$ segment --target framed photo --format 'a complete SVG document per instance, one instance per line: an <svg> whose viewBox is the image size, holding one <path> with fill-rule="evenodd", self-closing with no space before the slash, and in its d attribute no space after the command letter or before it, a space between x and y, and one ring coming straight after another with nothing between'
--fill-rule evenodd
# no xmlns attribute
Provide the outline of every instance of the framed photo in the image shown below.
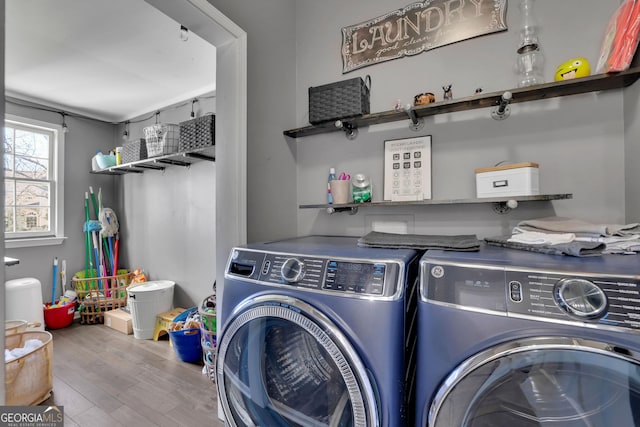
<svg viewBox="0 0 640 427"><path fill-rule="evenodd" d="M415 201L431 199L431 135L384 141L384 200L397 201Z"/></svg>

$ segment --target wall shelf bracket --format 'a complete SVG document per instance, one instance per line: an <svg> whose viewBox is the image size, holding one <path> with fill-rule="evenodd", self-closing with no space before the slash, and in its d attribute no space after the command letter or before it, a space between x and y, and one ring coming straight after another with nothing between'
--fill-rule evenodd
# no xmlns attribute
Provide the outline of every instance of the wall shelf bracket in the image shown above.
<svg viewBox="0 0 640 427"><path fill-rule="evenodd" d="M505 91L498 102L498 106L492 111L491 115L493 119L498 120L503 120L509 117L511 112L510 106L513 96L510 91Z"/></svg>
<svg viewBox="0 0 640 427"><path fill-rule="evenodd" d="M347 212L350 214L348 215L354 215L358 213L358 207L350 206L346 206L348 207L327 207L326 210L327 213L330 214L338 213Z"/></svg>
<svg viewBox="0 0 640 427"><path fill-rule="evenodd" d="M493 203L493 211L499 214L505 214L512 210L512 209L516 209L518 206L518 202L515 200L506 200L508 201L501 202L497 202Z"/></svg>
<svg viewBox="0 0 640 427"><path fill-rule="evenodd" d="M348 140L354 140L358 137L358 132L357 125L348 122L344 122L340 120L336 120L334 124L335 127L344 131L345 135Z"/></svg>
<svg viewBox="0 0 640 427"><path fill-rule="evenodd" d="M409 129L416 132L422 130L424 127L424 118L420 117L417 116L417 114L413 108L407 109L407 113L411 121L409 124Z"/></svg>

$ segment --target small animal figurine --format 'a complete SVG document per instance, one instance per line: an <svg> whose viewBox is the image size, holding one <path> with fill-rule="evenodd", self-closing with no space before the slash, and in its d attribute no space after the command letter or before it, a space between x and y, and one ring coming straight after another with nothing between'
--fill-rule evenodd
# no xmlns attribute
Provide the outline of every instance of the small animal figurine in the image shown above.
<svg viewBox="0 0 640 427"><path fill-rule="evenodd" d="M450 84L447 86L443 86L442 89L444 90L444 94L443 97L445 101L451 100L453 97L452 91L451 89L452 85Z"/></svg>
<svg viewBox="0 0 640 427"><path fill-rule="evenodd" d="M434 103L435 101L435 97L433 93L428 92L415 95L414 100L414 106L424 105L427 104Z"/></svg>

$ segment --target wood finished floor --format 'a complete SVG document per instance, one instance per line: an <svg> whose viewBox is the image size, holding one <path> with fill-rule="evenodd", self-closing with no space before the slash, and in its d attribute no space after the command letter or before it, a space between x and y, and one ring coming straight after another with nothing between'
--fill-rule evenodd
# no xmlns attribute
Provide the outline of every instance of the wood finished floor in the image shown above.
<svg viewBox="0 0 640 427"><path fill-rule="evenodd" d="M137 339L101 325L82 325L75 323L67 328L49 331L53 334L53 392L50 398L40 405L64 405L65 427L78 426L96 427L133 426L137 427L152 426L225 426L217 417L217 402L215 385L202 372L202 365L186 363L179 360L169 343L166 335L158 341Z"/></svg>

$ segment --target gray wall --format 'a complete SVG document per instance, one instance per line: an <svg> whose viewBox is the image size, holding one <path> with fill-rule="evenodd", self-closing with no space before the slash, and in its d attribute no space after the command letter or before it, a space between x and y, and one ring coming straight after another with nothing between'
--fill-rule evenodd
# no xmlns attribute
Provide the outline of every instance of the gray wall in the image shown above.
<svg viewBox="0 0 640 427"><path fill-rule="evenodd" d="M247 33L248 59L247 146L247 238L249 242L297 236L296 164L295 153L297 146L295 142L284 137L282 133L285 129L295 126L296 106L295 90L296 72L296 35L294 24L296 17L296 0L284 0L256 1L252 0L207 0Z"/></svg>
<svg viewBox="0 0 640 427"><path fill-rule="evenodd" d="M626 203L626 221L630 223L633 222L640 222L640 169L637 163L640 158L640 87L637 83L625 90L624 99L625 139L625 164L626 184L625 191L626 195L625 199Z"/></svg>
<svg viewBox="0 0 640 427"><path fill-rule="evenodd" d="M147 171L142 174L127 174L116 178L116 197L121 208L119 219L121 234L120 244L123 249L123 265L131 269L142 268L150 280L171 280L176 282L174 293L174 305L188 308L199 304L204 298L212 293L212 285L215 279L215 243L216 239L215 208L216 163L207 161L193 163L190 167L169 166L163 171ZM190 118L191 104L179 108L163 110L158 122L177 124ZM129 130L131 138L143 138L143 128L155 124L155 117L139 123L131 123ZM195 116L215 112L215 99L203 99L195 105ZM119 126L118 135L122 134L123 128Z"/></svg>
<svg viewBox="0 0 640 427"><path fill-rule="evenodd" d="M551 215L576 217L597 222L625 222L625 157L625 136L622 91L616 90L513 105L511 118L494 122L488 109L428 117L422 132L414 133L407 128L407 121L361 129L356 141L347 141L341 133L326 134L299 139L297 143L297 191L299 204L323 203L326 199L326 177L330 166L353 173L363 172L372 177L374 200L382 200L383 170L383 144L384 140L432 134L432 195L434 199L475 198L474 169L493 165L501 161L515 162L532 161L540 164L540 185L542 194L573 193L573 200L536 203L520 203L520 207L504 215L495 214L490 205L468 205L374 208L361 209L358 215L337 214L328 215L322 210L298 210L298 233L361 235L368 232L373 221L405 221L410 232L433 234L476 234L480 237L506 233L520 220ZM295 127L307 125L307 87L369 74L372 79L371 111L389 111L398 97L407 104L417 92L431 91L442 101L442 85L452 84L454 97L472 96L478 86L488 93L516 87L516 75L512 72L519 40L520 14L517 1L509 2L507 31L453 44L411 57L375 65L341 75L341 28L376 17L411 3L404 0L379 0L329 1L298 0L296 4L297 72ZM594 0L538 0L535 6L540 26L540 41L546 59L545 78L551 82L557 65L572 57L586 56L594 69L608 19L619 3ZM575 20L576 10L589 11Z"/></svg>
<svg viewBox="0 0 640 427"><path fill-rule="evenodd" d="M408 102L416 92L433 91L440 98L442 85L452 83L455 98L470 95L477 86L491 92L516 86L512 69L520 24L517 2L512 2L508 12L509 31L454 44L412 57L392 61L341 75L341 28L407 5L403 0L350 1L276 0L261 2L246 0L208 0L248 33L248 241L255 241L313 233L362 235L373 220L405 220L415 232L498 234L506 231L520 219L556 214L597 221L620 222L639 220L638 174L631 166L638 153L637 84L628 89L623 103L622 91L610 91L515 105L511 118L500 122L490 119L490 109L427 118L424 133L433 135L433 198L465 198L475 196L473 169L503 161L535 161L541 164L541 188L544 193L573 192L574 200L524 204L507 215L496 215L488 205L379 208L364 209L357 215L329 215L319 210L299 210L298 204L324 202L328 167L372 175L375 200L381 200L383 140L414 136L404 122L361 129L358 139L349 143L339 132L293 140L284 137L281 131L307 124L307 87L367 74L373 76L372 111L388 110L398 97ZM83 197L88 185L103 189L106 205L122 210L121 228L131 234L122 249L128 263L148 269L152 278L171 278L199 290L178 292L177 304L195 303L210 291L212 273L206 261L215 247L202 246L204 239L216 238L206 226L207 211L216 209L214 199L202 198L215 183L215 164L201 162L189 169L169 168L164 174L152 172L139 176L112 177L89 174L88 161L98 148L109 149L122 130L68 117L65 181L67 185L65 208L67 239L62 246L11 250L5 254L22 259L19 266L6 269L7 279L33 275L43 281L45 295L50 294L51 259L56 256L67 259L69 275L84 268ZM576 21L575 10L586 10L585 0L539 0L535 6L541 26L540 38L547 62L545 75L551 80L556 65L573 56L585 56L595 65L606 22L619 2L588 1L589 14ZM58 115L42 113L33 118L58 121ZM186 279L187 262L193 260L197 270ZM8 114L24 113L8 107Z"/></svg>
<svg viewBox="0 0 640 427"><path fill-rule="evenodd" d="M20 259L20 264L5 268L6 280L24 277L35 277L41 281L44 301L51 301L53 260L56 255L60 260L67 259L67 280L70 284L73 273L83 271L85 267L85 236L82 228L85 221L84 208L84 195L92 185L97 198L98 190L102 188L102 198L104 207L112 207L118 216L119 208L114 199L114 177L105 175L91 174L91 159L98 149L106 152L113 147L115 126L92 120L67 116L66 120L69 130L65 137L64 175L65 189L64 211L66 240L60 245L23 248L5 249L5 255ZM5 103L5 113L53 123L61 123L61 116L55 113L17 106L11 103ZM97 219L90 208L91 218ZM61 294L59 286L57 294Z"/></svg>

